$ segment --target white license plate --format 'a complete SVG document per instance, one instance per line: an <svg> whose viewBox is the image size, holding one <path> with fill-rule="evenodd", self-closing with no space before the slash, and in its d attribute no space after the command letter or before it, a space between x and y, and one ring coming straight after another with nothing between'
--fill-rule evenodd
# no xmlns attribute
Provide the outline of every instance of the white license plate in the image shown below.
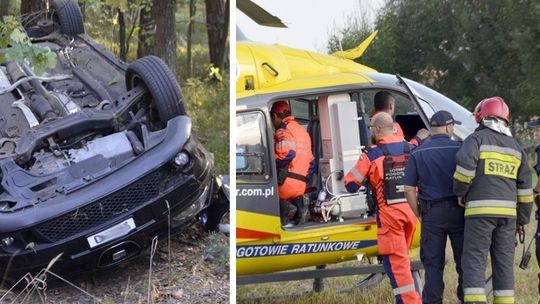
<svg viewBox="0 0 540 304"><path fill-rule="evenodd" d="M91 248L98 246L121 237L126 235L134 229L136 228L133 218L130 218L112 227L91 236L87 238L87 240Z"/></svg>

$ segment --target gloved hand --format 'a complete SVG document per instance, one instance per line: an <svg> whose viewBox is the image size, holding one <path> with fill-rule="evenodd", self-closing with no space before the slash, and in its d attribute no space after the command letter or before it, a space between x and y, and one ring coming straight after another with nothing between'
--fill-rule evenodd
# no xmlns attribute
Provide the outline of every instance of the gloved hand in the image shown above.
<svg viewBox="0 0 540 304"><path fill-rule="evenodd" d="M516 227L516 234L517 234L521 235L519 236L524 235L525 231L524 229L524 225L522 224L517 224Z"/></svg>

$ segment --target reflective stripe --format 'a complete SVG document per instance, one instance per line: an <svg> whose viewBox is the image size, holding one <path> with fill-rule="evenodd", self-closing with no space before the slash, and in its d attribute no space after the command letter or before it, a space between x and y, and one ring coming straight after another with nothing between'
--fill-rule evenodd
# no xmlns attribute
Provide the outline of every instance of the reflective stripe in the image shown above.
<svg viewBox="0 0 540 304"><path fill-rule="evenodd" d="M405 286L393 289L393 292L395 296L408 292L413 291L415 290L415 286L414 283Z"/></svg>
<svg viewBox="0 0 540 304"><path fill-rule="evenodd" d="M475 294L473 295L480 294L485 294L485 289L483 288L464 288L464 294Z"/></svg>
<svg viewBox="0 0 540 304"><path fill-rule="evenodd" d="M473 178L468 176L466 176L457 171L456 171L453 176L453 178L460 182L464 183L469 184L471 183Z"/></svg>
<svg viewBox="0 0 540 304"><path fill-rule="evenodd" d="M464 295L464 302L487 302L487 299L486 295L474 294L466 294L468 295Z"/></svg>
<svg viewBox="0 0 540 304"><path fill-rule="evenodd" d="M515 302L515 298L513 296L509 297L501 297L495 296L494 299L493 303L496 304L514 304Z"/></svg>
<svg viewBox="0 0 540 304"><path fill-rule="evenodd" d="M531 203L534 201L534 197L533 195L519 196L518 194L517 201L519 203Z"/></svg>
<svg viewBox="0 0 540 304"><path fill-rule="evenodd" d="M294 149L296 148L296 147L295 143L291 141L282 141L278 143L277 144L277 148L291 147L289 148Z"/></svg>
<svg viewBox="0 0 540 304"><path fill-rule="evenodd" d="M516 217L517 213L515 208L507 208L487 207L479 207L475 208L466 208L464 216L483 215L502 215Z"/></svg>
<svg viewBox="0 0 540 304"><path fill-rule="evenodd" d="M479 158L482 159L494 159L498 160L512 164L518 165L521 163L521 159L514 156L513 155L503 154L496 152L480 152L480 154Z"/></svg>
<svg viewBox="0 0 540 304"><path fill-rule="evenodd" d="M475 170L469 170L462 167L458 165L456 165L456 172L458 172L463 175L469 177L474 177L476 172Z"/></svg>
<svg viewBox="0 0 540 304"><path fill-rule="evenodd" d="M396 199L390 199L386 200L387 204L391 204L402 203L408 202L404 199L402 198L398 198Z"/></svg>
<svg viewBox="0 0 540 304"><path fill-rule="evenodd" d="M533 195L533 192L532 188L528 188L530 189L517 189L517 195L520 196Z"/></svg>
<svg viewBox="0 0 540 304"><path fill-rule="evenodd" d="M517 192L517 202L520 203L531 203L534 201L534 197L532 188L528 188L530 189L518 189Z"/></svg>
<svg viewBox="0 0 540 304"><path fill-rule="evenodd" d="M514 295L514 290L494 290L493 292L495 297L513 297Z"/></svg>
<svg viewBox="0 0 540 304"><path fill-rule="evenodd" d="M365 181L365 177L355 168L357 167L352 167L350 171L356 179L358 182L363 183Z"/></svg>
<svg viewBox="0 0 540 304"><path fill-rule="evenodd" d="M522 155L521 151L512 148L495 146L496 145L481 145L479 149L480 152L497 152L503 154L511 155L514 156L520 160L521 160Z"/></svg>
<svg viewBox="0 0 540 304"><path fill-rule="evenodd" d="M466 208L487 207L499 207L512 208L516 208L516 202L512 201L502 200L473 200L475 201L470 201L466 203Z"/></svg>

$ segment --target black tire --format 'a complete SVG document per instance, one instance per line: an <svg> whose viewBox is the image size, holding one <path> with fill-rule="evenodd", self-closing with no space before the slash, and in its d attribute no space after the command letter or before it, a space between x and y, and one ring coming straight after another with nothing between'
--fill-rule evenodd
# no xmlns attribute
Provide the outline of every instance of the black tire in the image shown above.
<svg viewBox="0 0 540 304"><path fill-rule="evenodd" d="M126 71L126 86L129 91L141 83L144 83L153 101L151 106L156 108L159 120L164 124L172 118L182 115L186 115L183 99L183 95L175 77L164 61L155 56L146 56L135 61L129 65Z"/></svg>
<svg viewBox="0 0 540 304"><path fill-rule="evenodd" d="M83 17L79 6L76 1L72 0L52 0L51 7L53 11L53 15L58 23L60 27L62 33L69 36L74 36L85 33L83 21Z"/></svg>

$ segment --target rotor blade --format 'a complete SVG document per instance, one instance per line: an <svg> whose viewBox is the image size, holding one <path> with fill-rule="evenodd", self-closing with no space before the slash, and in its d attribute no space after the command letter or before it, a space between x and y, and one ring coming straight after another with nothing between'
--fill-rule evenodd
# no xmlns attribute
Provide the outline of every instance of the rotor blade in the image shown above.
<svg viewBox="0 0 540 304"><path fill-rule="evenodd" d="M279 19L279 18L271 14L250 0L237 0L237 8L257 23L264 26L284 28L288 27Z"/></svg>

